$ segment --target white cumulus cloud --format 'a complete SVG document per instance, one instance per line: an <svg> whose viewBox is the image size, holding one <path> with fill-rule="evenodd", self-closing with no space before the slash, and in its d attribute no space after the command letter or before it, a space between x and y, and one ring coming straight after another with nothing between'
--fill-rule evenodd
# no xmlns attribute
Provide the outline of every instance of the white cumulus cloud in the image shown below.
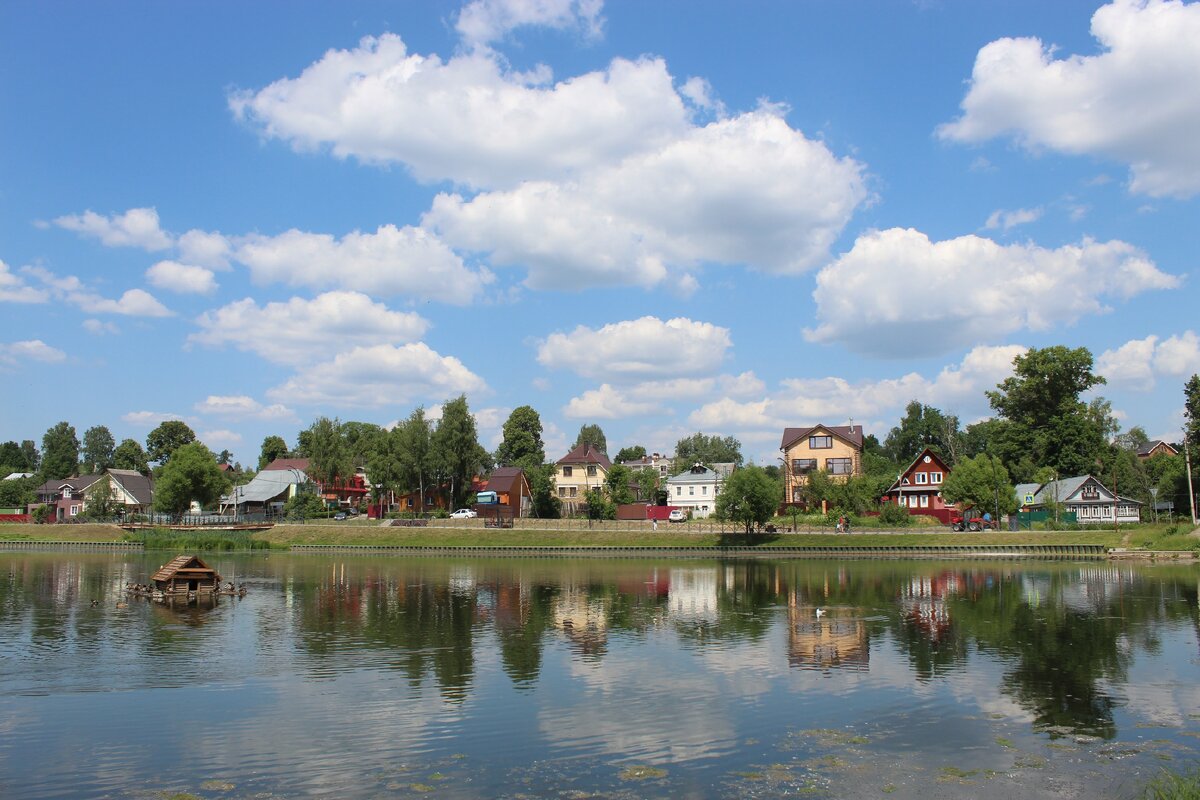
<svg viewBox="0 0 1200 800"><path fill-rule="evenodd" d="M190 294L210 294L218 288L212 271L206 268L165 260L152 265L146 272L146 278L151 285L172 292Z"/></svg>
<svg viewBox="0 0 1200 800"><path fill-rule="evenodd" d="M1180 286L1180 278L1160 271L1142 251L1122 241L1098 242L1088 240L1051 250L1031 244L1001 245L973 234L935 243L919 231L899 228L866 233L858 238L852 248L818 273L814 294L819 325L804 332L810 342L841 342L854 351L885 357L937 355L1024 329L1045 330L1074 322L1084 315L1108 312L1106 298L1125 299L1143 291Z"/></svg>
<svg viewBox="0 0 1200 800"><path fill-rule="evenodd" d="M331 341L347 347L410 343L420 339L429 328L429 322L416 313L395 311L359 292L337 291L322 294L311 300L295 297L285 302L272 302L261 307L250 297L202 314L196 321L201 330L189 336L189 341L211 346L232 346L242 351L253 352L270 361L287 364L312 363L314 353L323 353Z"/></svg>
<svg viewBox="0 0 1200 800"><path fill-rule="evenodd" d="M12 272L11 268L0 259L0 302L27 303L33 304L48 302L50 295L48 291L29 286L24 279Z"/></svg>
<svg viewBox="0 0 1200 800"><path fill-rule="evenodd" d="M206 445L211 450L216 452L241 443L243 440L242 434L226 429L216 429L197 433L197 439Z"/></svg>
<svg viewBox="0 0 1200 800"><path fill-rule="evenodd" d="M184 419L179 415L168 412L160 412L144 410L129 412L121 416L122 421L134 426L145 427L154 427L166 421Z"/></svg>
<svg viewBox="0 0 1200 800"><path fill-rule="evenodd" d="M41 267L27 266L22 268L23 272L36 278L50 295L57 299L68 302L89 313L147 317L168 317L174 314L149 293L141 289L126 290L118 299L104 298L76 276L59 276Z"/></svg>
<svg viewBox="0 0 1200 800"><path fill-rule="evenodd" d="M85 319L82 324L85 330L94 335L118 334L121 330L114 323L95 319Z"/></svg>
<svg viewBox="0 0 1200 800"><path fill-rule="evenodd" d="M557 177L602 161L609 161L654 145L687 129L687 113L661 60L614 60L605 71L588 73L549 86L545 69L530 75L508 72L497 55L480 51L442 61L438 56L410 53L398 35L363 38L353 50L331 50L296 77L281 79L256 92L239 92L230 97L229 106L237 117L256 126L264 136L289 141L298 151L328 147L337 158L353 157L369 163L404 163L423 181L451 180L474 186L507 186L522 180Z"/></svg>
<svg viewBox="0 0 1200 800"><path fill-rule="evenodd" d="M581 396L572 398L562 412L564 416L570 419L617 419L651 414L660 410L660 403L644 401L630 397L630 392L617 389L607 384L602 384L598 389L585 391Z"/></svg>
<svg viewBox="0 0 1200 800"><path fill-rule="evenodd" d="M295 421L297 418L293 411L281 404L265 406L252 398L244 395L229 396L209 395L205 400L195 404L194 408L198 413L242 419L275 420Z"/></svg>
<svg viewBox="0 0 1200 800"><path fill-rule="evenodd" d="M703 430L736 431L752 438L774 431L778 434L784 427L817 424L845 424L851 417L860 424L869 419L898 418L906 404L913 399L938 407L948 413L958 414L964 423L986 412L986 400L983 394L1012 373L1014 359L1026 351L1021 345L979 346L968 352L959 364L946 366L932 379L914 371L898 377L852 382L840 377L792 378L781 381L779 389L760 399L740 401L727 397L702 405L689 416L689 424Z"/></svg>
<svg viewBox="0 0 1200 800"><path fill-rule="evenodd" d="M59 349L51 346L39 339L4 343L0 343L0 366L13 367L24 361L33 361L45 363L58 363L66 360L66 353Z"/></svg>
<svg viewBox="0 0 1200 800"><path fill-rule="evenodd" d="M324 405L366 407L396 406L429 399L438 399L484 391L487 384L455 357L440 355L422 342L397 347L389 345L361 346L339 354L329 361L312 363L303 367L282 385L269 390L268 394L273 400L300 405Z"/></svg>
<svg viewBox="0 0 1200 800"><path fill-rule="evenodd" d="M977 142L1009 134L1032 149L1047 148L1070 154L1103 156L1129 165L1132 191L1149 195L1189 197L1200 191L1200 46L1200 4L1166 0L1117 0L1096 10L1091 21L1091 32L1102 48L1099 54L1055 58L1055 48L1035 38L1005 38L987 44L978 53L960 119L939 127L939 136L957 141Z"/></svg>
<svg viewBox="0 0 1200 800"><path fill-rule="evenodd" d="M701 375L718 369L732 343L727 329L708 323L679 318L663 321L651 315L639 319L608 324L597 330L580 325L573 332L551 334L538 348L538 361L546 367L568 369L584 377L615 382L625 382Z"/></svg>
<svg viewBox="0 0 1200 800"><path fill-rule="evenodd" d="M1163 339L1155 335L1129 341L1117 348L1104 351L1096 360L1096 372L1104 377L1112 384L1148 391L1154 388L1158 376L1179 378L1200 372L1200 338L1192 329Z"/></svg>
<svg viewBox="0 0 1200 800"><path fill-rule="evenodd" d="M604 21L600 15L603 0L472 0L460 12L455 26L466 44L473 46L482 46L502 39L511 31L520 27L535 26L563 30L576 29L590 37L599 37Z"/></svg>
<svg viewBox="0 0 1200 800"><path fill-rule="evenodd" d="M249 268L255 282L319 288L346 287L384 296L406 295L464 305L481 295L484 286L494 279L489 271L472 272L450 248L429 231L408 226L383 225L374 233L354 231L338 239L331 235L290 230L277 236L251 235L241 238L234 257Z"/></svg>
<svg viewBox="0 0 1200 800"><path fill-rule="evenodd" d="M123 213L107 216L88 210L80 214L60 216L53 221L60 227L100 240L104 245L112 247L136 247L151 251L167 249L173 244L171 236L161 229L157 212L155 208L132 208Z"/></svg>
<svg viewBox="0 0 1200 800"><path fill-rule="evenodd" d="M1010 211L999 209L995 211L990 215L985 223L985 228L990 230L999 229L1006 231L1016 226L1033 222L1039 219L1044 211L1040 208L1033 209L1018 209Z"/></svg>
<svg viewBox="0 0 1200 800"><path fill-rule="evenodd" d="M232 247L228 238L218 232L210 232L194 229L186 232L178 238L177 245L180 258L184 263L202 266L217 270L230 270L229 258L232 252Z"/></svg>
<svg viewBox="0 0 1200 800"><path fill-rule="evenodd" d="M613 284L653 286L704 263L741 264L766 272L794 274L818 264L866 195L861 165L848 158L836 158L823 143L808 139L766 108L694 128L659 147L595 169L567 182L529 181L512 190L482 193L468 200L455 194L439 194L422 221L455 247L489 254L492 263L525 268L530 288L577 289Z"/></svg>

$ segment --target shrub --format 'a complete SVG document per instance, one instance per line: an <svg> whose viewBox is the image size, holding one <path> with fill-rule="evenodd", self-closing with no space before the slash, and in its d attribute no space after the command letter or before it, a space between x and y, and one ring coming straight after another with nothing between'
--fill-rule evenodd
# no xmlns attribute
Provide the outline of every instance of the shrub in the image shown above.
<svg viewBox="0 0 1200 800"><path fill-rule="evenodd" d="M889 527L908 527L912 522L912 517L905 508L895 503L880 503L879 521L881 525Z"/></svg>

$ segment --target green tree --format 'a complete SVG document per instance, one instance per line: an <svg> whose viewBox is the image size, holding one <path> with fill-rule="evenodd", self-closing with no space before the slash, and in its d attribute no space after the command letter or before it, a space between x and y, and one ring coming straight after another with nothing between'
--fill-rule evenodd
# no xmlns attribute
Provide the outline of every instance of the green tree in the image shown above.
<svg viewBox="0 0 1200 800"><path fill-rule="evenodd" d="M307 458L311 457L311 430L305 429L298 432L297 437L297 448L290 454L296 458Z"/></svg>
<svg viewBox="0 0 1200 800"><path fill-rule="evenodd" d="M110 519L117 513L118 505L112 489L111 478L106 474L98 480L88 489L85 515L91 519Z"/></svg>
<svg viewBox="0 0 1200 800"><path fill-rule="evenodd" d="M434 463L441 467L443 473L449 481L449 498L451 506L457 507L465 500L470 488L470 481L484 465L488 458L487 453L478 442L476 423L470 412L465 395L444 403L442 417L431 440Z"/></svg>
<svg viewBox="0 0 1200 800"><path fill-rule="evenodd" d="M719 518L733 521L744 525L746 536L750 535L755 524L762 525L772 518L782 499L781 485L770 478L763 469L756 466L748 466L734 471L725 481L718 496L716 512Z"/></svg>
<svg viewBox="0 0 1200 800"><path fill-rule="evenodd" d="M899 425L890 431L883 446L884 454L896 464L907 465L926 447L930 447L943 457L951 461L951 467L959 448L959 424L956 416L944 414L938 409L913 400L906 406L906 412Z"/></svg>
<svg viewBox="0 0 1200 800"><path fill-rule="evenodd" d="M84 433L83 442L83 457L84 469L89 473L94 473L114 466L115 439L106 426L101 425L90 428Z"/></svg>
<svg viewBox="0 0 1200 800"><path fill-rule="evenodd" d="M228 449L224 449L217 455L218 465L230 465L233 460L233 454Z"/></svg>
<svg viewBox="0 0 1200 800"><path fill-rule="evenodd" d="M351 455L342 433L342 425L337 418L331 419L322 415L308 429L308 456L310 463L308 475L319 484L332 484L339 478L344 478L354 473Z"/></svg>
<svg viewBox="0 0 1200 800"><path fill-rule="evenodd" d="M588 519L616 519L616 505L611 501L600 488L591 488L585 494L584 506Z"/></svg>
<svg viewBox="0 0 1200 800"><path fill-rule="evenodd" d="M405 473L402 462L403 438L404 433L402 425L398 425L390 431L386 431L377 441L367 463L367 473L376 502L380 502L388 492L402 492Z"/></svg>
<svg viewBox="0 0 1200 800"><path fill-rule="evenodd" d="M282 437L275 435L271 435L264 438L261 448L258 463L258 470L262 470L273 461L280 458L284 458L288 456L289 450L286 442Z"/></svg>
<svg viewBox="0 0 1200 800"><path fill-rule="evenodd" d="M659 470L652 467L647 466L635 471L634 480L638 487L639 500L657 505L660 500L661 486L660 488L661 476Z"/></svg>
<svg viewBox="0 0 1200 800"><path fill-rule="evenodd" d="M123 439L114 451L113 460L113 466L118 469L133 470L143 473L148 472L148 458L141 444L132 438Z"/></svg>
<svg viewBox="0 0 1200 800"><path fill-rule="evenodd" d="M35 490L39 484L35 478L15 478L11 480L0 480L0 508L22 508L35 501Z"/></svg>
<svg viewBox="0 0 1200 800"><path fill-rule="evenodd" d="M423 512L427 485L435 470L433 459L432 432L423 407L418 407L396 428L399 432L397 456L400 470L399 484L402 488L410 491L415 490L419 491L418 510Z"/></svg>
<svg viewBox="0 0 1200 800"><path fill-rule="evenodd" d="M1017 509L1017 498L1006 468L999 458L983 454L965 459L945 478L942 493L946 501L964 509L972 508L993 513L999 522L1000 515L1010 513Z"/></svg>
<svg viewBox="0 0 1200 800"><path fill-rule="evenodd" d="M740 450L741 444L737 439L731 436L721 437L714 435L710 436L698 432L690 436L681 439L676 443L675 454L675 470L680 471L688 469L694 464L699 463L709 467L717 463L733 463L739 467L744 461Z"/></svg>
<svg viewBox="0 0 1200 800"><path fill-rule="evenodd" d="M165 464L179 447L194 442L196 438L195 434L187 424L180 420L167 420L151 431L146 440L146 449L148 460L160 464Z"/></svg>
<svg viewBox="0 0 1200 800"><path fill-rule="evenodd" d="M0 445L0 472L4 473L0 478L12 472L21 472L30 471L25 466L25 457L16 441L7 441Z"/></svg>
<svg viewBox="0 0 1200 800"><path fill-rule="evenodd" d="M76 470L79 458L79 442L74 428L67 421L61 421L51 428L44 434L42 442L42 461L41 472L45 479L60 479L72 475Z"/></svg>
<svg viewBox="0 0 1200 800"><path fill-rule="evenodd" d="M21 471L35 472L40 469L42 458L33 440L23 440L21 444L21 451L25 458L25 469Z"/></svg>
<svg viewBox="0 0 1200 800"><path fill-rule="evenodd" d="M1149 443L1149 438L1144 428L1140 426L1135 426L1115 437L1113 444L1119 448L1132 451L1135 453L1142 447Z"/></svg>
<svg viewBox="0 0 1200 800"><path fill-rule="evenodd" d="M500 466L517 467L527 470L540 466L546 462L546 456L542 437L543 427L538 412L530 406L524 405L513 410L504 424L502 431L502 441L496 452L495 460Z"/></svg>
<svg viewBox="0 0 1200 800"><path fill-rule="evenodd" d="M379 446L383 439L385 432L381 426L371 423L356 421L349 421L342 423L341 430L349 458L354 468L366 465L375 449Z"/></svg>
<svg viewBox="0 0 1200 800"><path fill-rule="evenodd" d="M582 444L589 444L596 450L600 452L607 453L607 443L605 435L599 425L593 424L584 424L581 427L578 435L573 447L577 447Z"/></svg>
<svg viewBox="0 0 1200 800"><path fill-rule="evenodd" d="M634 502L633 494L630 488L630 484L633 479L633 471L629 468L619 464L614 464L608 471L605 478L605 482L609 497L616 506Z"/></svg>
<svg viewBox="0 0 1200 800"><path fill-rule="evenodd" d="M546 519L556 519L561 517L562 504L555 492L555 466L550 464L544 464L525 471L530 484L534 515L539 518Z"/></svg>
<svg viewBox="0 0 1200 800"><path fill-rule="evenodd" d="M1080 401L1080 395L1095 386L1107 383L1103 377L1093 373L1093 355L1085 348L1070 349L1062 345L1040 349L1032 349L1014 359L1014 374L987 393L991 405L1009 425L999 427L989 450L999 456L1022 479L1041 466L1052 466L1063 476L1086 474L1105 448L1113 425L1110 406L1100 397L1089 405Z"/></svg>
<svg viewBox="0 0 1200 800"><path fill-rule="evenodd" d="M1185 417L1185 431L1186 443L1194 453L1200 445L1200 375L1194 374L1184 385L1185 403L1184 413Z"/></svg>
<svg viewBox="0 0 1200 800"><path fill-rule="evenodd" d="M647 454L646 448L642 445L626 446L621 449L613 460L616 463L635 461L645 458Z"/></svg>
<svg viewBox="0 0 1200 800"><path fill-rule="evenodd" d="M194 500L202 507L212 507L231 486L217 464L214 454L202 442L192 442L177 447L160 472L155 482L154 507L156 511L177 514L186 511Z"/></svg>

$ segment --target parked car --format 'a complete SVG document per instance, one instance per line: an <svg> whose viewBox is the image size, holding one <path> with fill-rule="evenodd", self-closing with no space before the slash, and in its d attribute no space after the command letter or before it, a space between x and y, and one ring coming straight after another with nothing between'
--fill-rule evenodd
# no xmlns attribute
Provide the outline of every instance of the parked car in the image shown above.
<svg viewBox="0 0 1200 800"><path fill-rule="evenodd" d="M472 519L478 516L477 512L471 509L464 508L456 510L450 514L450 519Z"/></svg>
<svg viewBox="0 0 1200 800"><path fill-rule="evenodd" d="M687 519L687 513L681 509L674 509L669 512L668 519L671 522L685 522Z"/></svg>
<svg viewBox="0 0 1200 800"><path fill-rule="evenodd" d="M339 512L334 515L333 519L337 521L347 520L347 514L344 512Z"/></svg>

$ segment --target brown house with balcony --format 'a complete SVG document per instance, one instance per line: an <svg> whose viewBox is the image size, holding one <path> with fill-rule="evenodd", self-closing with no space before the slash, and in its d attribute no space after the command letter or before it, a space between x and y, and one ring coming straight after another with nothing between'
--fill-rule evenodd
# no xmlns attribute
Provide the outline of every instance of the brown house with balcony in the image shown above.
<svg viewBox="0 0 1200 800"><path fill-rule="evenodd" d="M910 514L922 514L935 517L945 522L949 522L949 511L955 507L942 498L943 483L951 470L938 454L929 448L925 448L902 473L882 497L882 502L895 503L907 509Z"/></svg>
<svg viewBox="0 0 1200 800"><path fill-rule="evenodd" d="M785 468L785 503L801 503L801 489L807 482L809 473L822 469L835 480L846 480L851 477L862 475L863 434L861 426L835 426L818 425L810 427L785 429L780 448L783 453Z"/></svg>

